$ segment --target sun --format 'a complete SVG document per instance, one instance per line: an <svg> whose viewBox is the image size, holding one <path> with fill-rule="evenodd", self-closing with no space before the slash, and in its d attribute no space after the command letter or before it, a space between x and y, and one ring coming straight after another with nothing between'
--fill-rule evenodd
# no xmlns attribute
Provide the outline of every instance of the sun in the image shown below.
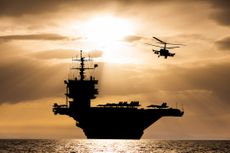
<svg viewBox="0 0 230 153"><path fill-rule="evenodd" d="M79 33L83 39L82 38L81 45L88 49L89 50L99 50L103 52L103 56L99 59L102 60L106 62L121 63L125 62L128 60L123 60L123 57L125 53L128 49L127 50L127 45L124 41L126 37L131 35L135 35L134 21L128 18L124 18L112 15L96 15L92 17L85 20L80 23L82 24L74 24L79 27L77 28Z"/></svg>
<svg viewBox="0 0 230 153"><path fill-rule="evenodd" d="M110 44L120 40L127 36L132 34L133 32L133 27L130 21L124 19L109 15L105 15L107 16L97 16L90 19L85 23L83 31L84 35L88 41L92 41L96 43L103 44Z"/></svg>

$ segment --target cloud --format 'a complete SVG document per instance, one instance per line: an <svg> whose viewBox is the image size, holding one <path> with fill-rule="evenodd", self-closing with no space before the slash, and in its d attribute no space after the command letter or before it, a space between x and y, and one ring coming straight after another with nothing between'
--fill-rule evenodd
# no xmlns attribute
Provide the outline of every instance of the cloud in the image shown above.
<svg viewBox="0 0 230 153"><path fill-rule="evenodd" d="M218 23L224 25L228 25L226 26L230 25L230 19L229 21L230 11L229 7L230 5L230 1L225 1L227 0L222 1L218 0L209 0L209 1L212 5L213 9L214 8L218 10L213 14L212 15L212 16Z"/></svg>
<svg viewBox="0 0 230 153"><path fill-rule="evenodd" d="M76 50L56 49L55 50L41 51L36 52L29 55L29 56L34 57L40 59L60 59L71 58L79 55L79 51ZM93 58L101 57L103 52L98 50L93 50L95 51L89 51L88 53L84 53L84 55L83 56L87 57L89 56Z"/></svg>
<svg viewBox="0 0 230 153"><path fill-rule="evenodd" d="M223 50L227 50L230 51L230 36L228 37L226 37L218 41L216 41L216 43L219 48L219 49Z"/></svg>
<svg viewBox="0 0 230 153"><path fill-rule="evenodd" d="M50 34L46 33L48 34L35 34L19 35L10 35L0 36L0 42L3 41L1 42L16 40L67 40L71 38L57 34Z"/></svg>
<svg viewBox="0 0 230 153"><path fill-rule="evenodd" d="M64 62L52 62L52 59L56 59L61 60L61 59L70 58L74 56L79 55L79 51L59 49L55 50L41 51L33 52L29 52L8 44L1 44L0 47L1 51L0 54L2 57L0 63L0 85L0 103L15 103L28 101L40 99L50 97L64 97L65 87L63 83L63 80L67 79L68 73L69 73L70 63ZM84 53L87 58L89 54L92 57L102 57L102 51L95 50L90 52ZM68 61L71 62L71 60Z"/></svg>
<svg viewBox="0 0 230 153"><path fill-rule="evenodd" d="M223 62L221 63L210 63L205 66L200 66L189 68L177 67L173 67L168 69L168 72L162 73L162 75L159 75L157 79L161 79L165 81L160 85L160 89L164 90L177 91L185 91L184 93L188 93L187 91L208 91L208 93L212 93L215 97L219 98L222 102L228 104L229 98L230 100L230 96L228 93L230 89L230 87L225 83L229 81L230 76L230 72L226 70L230 69L230 63L228 62Z"/></svg>
<svg viewBox="0 0 230 153"><path fill-rule="evenodd" d="M40 59L60 59L71 58L75 56L79 53L79 51L73 50L68 50L58 49L54 49L56 50L40 51L30 54L31 57L34 57Z"/></svg>
<svg viewBox="0 0 230 153"><path fill-rule="evenodd" d="M28 0L16 0L18 1L10 0L0 0L1 5L0 6L0 16L20 16L28 14L36 14L43 13L43 11L48 11L52 12L58 9L58 8L63 1L54 1L50 0L44 1L36 0L32 1Z"/></svg>
<svg viewBox="0 0 230 153"><path fill-rule="evenodd" d="M135 35L131 35L126 37L125 36L124 41L132 43L132 42L141 41L139 40L144 39L144 37Z"/></svg>
<svg viewBox="0 0 230 153"><path fill-rule="evenodd" d="M0 16L8 16L15 17L29 15L37 15L47 13L56 13L59 11L68 11L69 8L73 8L77 11L88 8L88 9L95 10L95 6L97 6L97 11L99 6L100 7L101 7L105 5L110 4L110 2L104 0L94 1L85 1L65 0L67 1L60 0L56 1L50 0L32 0L34 1L28 0L19 0L15 1L11 0L0 0L1 5L0 6Z"/></svg>
<svg viewBox="0 0 230 153"><path fill-rule="evenodd" d="M120 0L113 0L109 1L105 0L96 0L98 1L91 0L87 1L73 0L64 0L66 1L60 0L56 1L50 0L32 0L34 1L28 0L19 0L15 1L11 0L0 0L1 5L0 6L0 16L15 17L19 17L31 15L53 14L61 12L67 13L72 11L79 14L82 14L90 12L90 13L95 12L100 12L105 10L109 10L110 12L114 12L118 13L122 11L123 12L132 8L136 9L138 5L148 5L171 2L166 0L162 1L154 0L145 0L141 1L135 0L126 0L128 1ZM95 6L97 6L97 9L95 9Z"/></svg>
<svg viewBox="0 0 230 153"><path fill-rule="evenodd" d="M9 1L3 0L0 7L0 12L1 16L7 15L5 16L33 15L43 13L57 13L64 10L68 12L71 7L72 11L74 7L76 12L81 12L81 10L90 11L90 12L98 10L96 9L89 10L96 5L100 7L107 5L111 7L110 12L115 12L120 13L127 16L133 16L133 12L141 14L136 17L140 18L148 19L147 23L148 22L154 23L150 20L149 20L152 15L156 15L154 19L159 16L159 20L167 19L167 22L181 24L185 24L187 20L190 20L191 13L190 10L194 9L201 10L200 8L196 8L196 2L190 1L192 7L188 8L188 3L176 3L169 1L164 1L164 3L168 5L161 6L162 3L154 5L151 5L147 2L155 3L150 1L110 1L99 1L90 3L89 1L85 2L81 1L54 1L50 0L44 1L37 1L39 0L31 1L27 0ZM173 84L173 81L167 81L170 79L168 78L177 80L174 76L174 71L180 74L180 70L184 73L182 78L189 78L192 80L184 80L186 84L190 84L189 82L197 78L191 78L192 72L205 75L201 69L201 68L185 70L185 69L180 68L173 71L169 70L166 71L171 73L166 75L164 81L166 82L159 81L160 83L153 81L152 87L156 90L161 87L164 90L168 90L174 86L179 88L177 84L172 85L168 88L166 83ZM41 51L27 55L36 58L33 60L31 60L32 64L41 59L62 59L71 57L75 54L73 50L59 49L54 50L47 50ZM16 35L0 36L0 41L23 40L62 40L69 39L68 37L56 34L32 34L30 35ZM156 79L156 75L149 74L149 73L140 69L142 74L136 74L139 78L134 77L135 75L131 72L127 75L130 76L130 82L135 81L131 79L133 78L140 80L141 76L144 78L149 77L150 80L162 80L161 78L165 76L160 76ZM119 94L121 90L125 93L133 91L130 89L135 89L135 93L138 93L138 89L142 89L141 85L145 84L147 82L141 81L141 83L136 84L134 88L131 83L119 91L109 89L107 90L112 92L115 91ZM125 41L130 42L136 42L145 39L144 37L136 35L125 37ZM184 90L203 90L202 86L193 87L193 86L178 89L174 89L179 91ZM119 86L128 82L119 77L127 74L122 72L123 74L121 75L117 73L117 77L120 81ZM215 90L213 86L208 87L208 83L204 85L206 86L204 90L210 91L209 89L219 93L220 94L219 90ZM224 8L224 6L221 2L215 1L209 1L213 3L211 4L218 3L216 8ZM32 70L32 67L28 67L24 64L26 61L21 60L22 68L24 65L25 69ZM161 9L165 9L166 10L159 15L155 13ZM208 76L214 76L206 71L213 70L211 66L209 69L205 71ZM208 77L207 80L202 78L201 84L204 84L210 77ZM226 48L227 45L224 39L217 43L224 42ZM214 79L211 83L215 83L217 88L218 85ZM184 17L186 19L185 22L176 22L177 20L184 21ZM2 70L7 72L5 67L1 66ZM203 35L194 35L194 40L197 37ZM101 52L97 52L99 54L94 56L101 56ZM44 66L44 70L51 71ZM116 71L119 71L120 67L116 67ZM171 18L170 14L174 15L175 18ZM15 62L16 65L20 65L21 63ZM149 8L153 6L157 10ZM115 73L111 72L113 75L110 77L114 77ZM132 67L129 69L136 69L136 67ZM44 77L48 75L48 71L44 76ZM151 28L155 26L151 24ZM52 69L56 69L55 65ZM222 70L222 66L218 67ZM187 10L187 12L183 13L182 12ZM196 85L196 80L193 84ZM26 16L29 17L35 17L33 16ZM37 66L34 65L36 70ZM204 7L203 5L198 7ZM63 15L67 15L64 12ZM200 19L192 17L194 19ZM168 25L167 23L162 25ZM182 84L179 81L178 84ZM113 88L111 84L110 88ZM192 24L192 29L194 26ZM22 72L25 72L21 69ZM223 73L224 71L219 72ZM28 60L27 64L29 64ZM190 22L194 23L193 21Z"/></svg>
<svg viewBox="0 0 230 153"><path fill-rule="evenodd" d="M24 101L29 100L33 100L47 97L58 96L63 96L63 86L61 82L65 78L68 73L68 65L64 64L50 64L46 62L42 61L34 60L30 58L15 57L1 62L0 67L1 74L0 79L1 86L0 87L0 103L12 103Z"/></svg>
<svg viewBox="0 0 230 153"><path fill-rule="evenodd" d="M7 22L23 26L29 27L34 30L38 29L40 30L44 30L43 26L47 28L51 27L54 29L60 26L64 27L65 26L72 22L80 22L92 17L101 15L106 14L114 15L115 16L133 20L137 22L137 26L141 25L143 29L148 29L149 33L155 33L159 34L160 29L166 33L170 32L170 29L187 30L188 28L193 29L200 28L200 25L206 21L202 19L208 16L207 15L210 10L207 6L202 4L205 2L190 1L182 2L178 0L171 1L167 0L161 1L161 2L154 0L153 1L149 0L140 1L134 0L124 1L120 0L116 1L107 1L103 0L93 1L79 1L71 0L61 1L63 0L57 1L49 0L45 1L33 0L35 1L26 0L22 0L12 1L2 0L0 8L0 17L4 18L6 16L15 18L5 21ZM11 29L16 27L12 25ZM191 11L193 11L193 15L191 15ZM94 7L97 6L97 9ZM8 25L5 27L9 27ZM128 40L132 40L131 38Z"/></svg>
<svg viewBox="0 0 230 153"><path fill-rule="evenodd" d="M172 65L166 69L160 70L155 69L151 68L134 65L127 65L123 66L115 65L107 65L111 69L107 69L105 64L103 72L107 75L102 77L101 93L105 95L124 95L134 95L143 94L148 97L157 98L159 92L162 91L171 92L172 96L173 94L186 95L211 95L217 98L224 103L229 105L230 94L229 96L228 92L230 91L230 87L225 82L229 82L230 74L229 70L230 68L230 62L224 62L220 63L210 63L205 66L196 66L188 68L182 66L180 67ZM114 83L112 78L116 78L116 83ZM209 99L209 101L213 101L213 99Z"/></svg>

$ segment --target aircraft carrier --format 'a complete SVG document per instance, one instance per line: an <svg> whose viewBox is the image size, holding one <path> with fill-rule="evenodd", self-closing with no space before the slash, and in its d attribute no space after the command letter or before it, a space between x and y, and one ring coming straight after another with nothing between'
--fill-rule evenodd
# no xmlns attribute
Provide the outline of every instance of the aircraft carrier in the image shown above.
<svg viewBox="0 0 230 153"><path fill-rule="evenodd" d="M162 103L162 105L150 105L145 108L140 108L140 101L130 101L132 102L121 101L116 103L112 103L100 104L95 107L91 107L91 100L96 98L98 91L97 87L98 81L92 76L86 76L85 71L97 68L99 65L95 64L90 67L87 67L85 63L91 61L90 59L86 59L82 54L82 51L80 51L80 59L73 59L74 61L79 62L79 66L71 68L79 72L78 77L69 78L63 82L66 84L66 104L62 105L55 103L53 106L53 110L54 114L65 115L72 117L76 122L76 126L83 130L87 138L92 139L140 139L143 134L145 129L162 117L169 116L180 117L184 115L184 111L176 108L170 108L166 103Z"/></svg>

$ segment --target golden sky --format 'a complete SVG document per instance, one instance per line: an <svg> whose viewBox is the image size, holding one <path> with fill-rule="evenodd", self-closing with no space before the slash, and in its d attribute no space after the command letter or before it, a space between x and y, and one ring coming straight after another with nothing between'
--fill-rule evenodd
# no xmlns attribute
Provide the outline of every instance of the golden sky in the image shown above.
<svg viewBox="0 0 230 153"><path fill-rule="evenodd" d="M63 82L68 76L69 69L71 65L71 58L77 55L81 49L89 53L99 63L99 67L95 74L99 82L99 95L92 105L114 101L127 100L139 100L145 106L155 103L160 104L165 100L170 106L183 105L186 114L181 118L162 118L145 131L144 138L167 139L230 139L230 103L229 85L230 71L230 20L229 1L219 0L144 0L110 1L104 0L90 1L68 0L0 0L0 122L0 138L84 138L83 132L75 126L75 121L67 116L55 116L52 112L52 106L54 102L64 103L65 99L64 95L65 89ZM154 36L171 43L182 43L186 45L172 51L177 55L173 58L159 58L152 53L152 46L148 46L144 43L155 43L151 36Z"/></svg>

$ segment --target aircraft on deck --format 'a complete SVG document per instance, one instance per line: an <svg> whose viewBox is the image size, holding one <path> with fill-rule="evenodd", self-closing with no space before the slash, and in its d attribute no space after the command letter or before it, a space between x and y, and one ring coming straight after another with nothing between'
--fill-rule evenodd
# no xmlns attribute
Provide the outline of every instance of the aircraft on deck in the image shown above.
<svg viewBox="0 0 230 153"><path fill-rule="evenodd" d="M152 108L157 108L161 109L164 108L168 108L167 103L163 103L160 105L152 105L146 106Z"/></svg>

